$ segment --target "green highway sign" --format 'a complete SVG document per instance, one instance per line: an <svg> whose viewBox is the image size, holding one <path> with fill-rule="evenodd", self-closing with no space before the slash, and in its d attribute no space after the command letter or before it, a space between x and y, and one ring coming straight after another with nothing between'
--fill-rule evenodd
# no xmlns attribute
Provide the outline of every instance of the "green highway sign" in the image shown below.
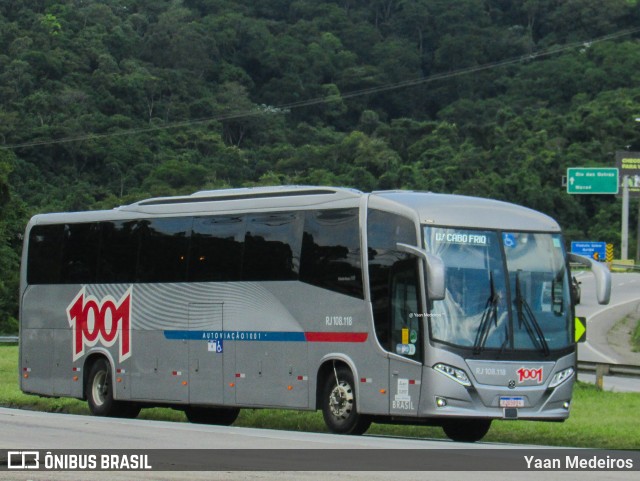
<svg viewBox="0 0 640 481"><path fill-rule="evenodd" d="M617 194L619 189L618 172L618 168L567 168L567 193L572 194Z"/></svg>

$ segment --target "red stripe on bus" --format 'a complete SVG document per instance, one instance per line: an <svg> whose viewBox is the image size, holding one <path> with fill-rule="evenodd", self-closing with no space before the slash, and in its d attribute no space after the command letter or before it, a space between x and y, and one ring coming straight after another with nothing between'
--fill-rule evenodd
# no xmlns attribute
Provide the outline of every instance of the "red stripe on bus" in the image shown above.
<svg viewBox="0 0 640 481"><path fill-rule="evenodd" d="M305 338L307 342L346 342L357 343L366 342L369 333L340 332L305 332Z"/></svg>

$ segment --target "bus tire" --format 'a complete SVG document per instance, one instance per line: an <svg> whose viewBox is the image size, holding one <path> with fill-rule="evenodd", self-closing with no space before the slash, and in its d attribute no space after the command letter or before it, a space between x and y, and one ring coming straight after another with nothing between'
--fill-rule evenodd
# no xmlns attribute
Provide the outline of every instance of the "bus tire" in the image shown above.
<svg viewBox="0 0 640 481"><path fill-rule="evenodd" d="M321 398L321 402L324 420L330 432L337 434L343 434L360 435L367 431L371 423L371 419L367 416L358 413L356 399L355 384L351 370L343 366L336 368L335 375L332 370L325 380Z"/></svg>
<svg viewBox="0 0 640 481"><path fill-rule="evenodd" d="M451 419L443 422L442 427L445 433L451 440L459 442L475 442L480 440L486 435L490 428L491 424L491 419Z"/></svg>
<svg viewBox="0 0 640 481"><path fill-rule="evenodd" d="M117 416L117 404L113 397L113 391L111 375L111 371L107 359L101 358L92 364L87 380L86 391L85 393L90 411L94 416L108 416L112 417Z"/></svg>
<svg viewBox="0 0 640 481"><path fill-rule="evenodd" d="M188 406L185 410L185 414L187 418L191 423L200 424L209 424L225 426L231 425L238 417L240 410L239 408L208 408L196 406Z"/></svg>

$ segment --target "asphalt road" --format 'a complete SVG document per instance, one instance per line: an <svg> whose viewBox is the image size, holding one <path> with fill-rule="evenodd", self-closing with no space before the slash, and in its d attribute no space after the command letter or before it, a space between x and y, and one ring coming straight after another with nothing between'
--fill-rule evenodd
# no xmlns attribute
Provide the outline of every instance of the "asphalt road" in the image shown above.
<svg viewBox="0 0 640 481"><path fill-rule="evenodd" d="M612 291L610 303L604 306L598 305L595 296L595 291L593 277L589 272L580 272L575 277L581 282L582 294L581 302L576 308L576 315L587 317L587 342L578 345L578 359L583 361L600 362L615 364L635 364L632 360L633 354L616 351L608 343L607 335L612 327L629 313L640 313L640 274L618 273L612 273Z"/></svg>
<svg viewBox="0 0 640 481"><path fill-rule="evenodd" d="M359 455L365 450L379 449L380 456L388 455L389 450L396 450L399 456L410 450L419 450L418 457L440 455L440 449L456 450L460 452L460 467L470 460L521 458L520 449L531 455L541 452L539 446L518 446L518 452L512 446L489 443L462 444L449 441L404 439L370 436L341 436L328 434L292 432L233 427L221 427L154 421L113 419L23 411L0 408L0 456L8 450L33 449L91 449L95 450L122 449L142 450L147 449L182 449L186 453L198 449L245 449L248 456L256 456L256 450L261 450L257 456L269 457L269 449L290 450L292 456L304 456L304 450L312 450L313 455L322 456L323 450L339 450L343 453L349 450ZM270 480L308 479L401 480L422 480L434 477L440 480L468 479L493 481L512 480L516 475L520 480L539 479L550 476L548 472L516 472L500 471L496 461L496 471L440 471L428 477L424 472L346 471L222 471L211 472L199 471L105 472L40 472L0 471L0 479L27 480L120 480L139 479L170 480L187 479L232 480L241 479ZM570 471L566 472L553 472L553 479L584 481L600 479L623 480L634 479L632 472L610 471L605 473L601 472ZM337 451L323 451L329 456Z"/></svg>
<svg viewBox="0 0 640 481"><path fill-rule="evenodd" d="M630 314L640 314L640 274L630 273L612 273L612 292L610 304L602 306L598 304L595 297L595 284L591 273L584 271L576 274L576 278L581 282L582 294L581 302L576 308L576 315L587 318L587 342L578 345L578 357L579 361L599 362L609 364L619 364L640 365L640 353L634 353L629 349L623 347L622 343L617 343L615 348L610 345L610 331L621 319ZM624 377L604 376L604 389L619 392L640 392L640 379L636 378ZM595 374L580 373L578 377L581 381L595 383Z"/></svg>

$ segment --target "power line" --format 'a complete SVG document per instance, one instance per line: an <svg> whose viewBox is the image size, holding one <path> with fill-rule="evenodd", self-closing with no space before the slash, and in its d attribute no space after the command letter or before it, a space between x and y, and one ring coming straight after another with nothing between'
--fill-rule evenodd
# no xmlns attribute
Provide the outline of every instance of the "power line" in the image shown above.
<svg viewBox="0 0 640 481"><path fill-rule="evenodd" d="M319 97L280 105L228 113L206 118L188 120L170 123L164 125L130 129L105 133L94 133L57 139L39 140L0 146L0 150L11 150L20 148L41 146L83 141L97 140L107 138L133 135L206 123L222 121L261 115L268 111L273 112L285 112L295 109L317 105L331 102L400 89L471 74L529 61L557 54L580 47L589 47L594 44L616 39L640 32L640 27L633 29L624 30L585 41L574 42L537 51L527 54L503 60L433 75L426 77L421 77L344 93L335 96Z"/></svg>

